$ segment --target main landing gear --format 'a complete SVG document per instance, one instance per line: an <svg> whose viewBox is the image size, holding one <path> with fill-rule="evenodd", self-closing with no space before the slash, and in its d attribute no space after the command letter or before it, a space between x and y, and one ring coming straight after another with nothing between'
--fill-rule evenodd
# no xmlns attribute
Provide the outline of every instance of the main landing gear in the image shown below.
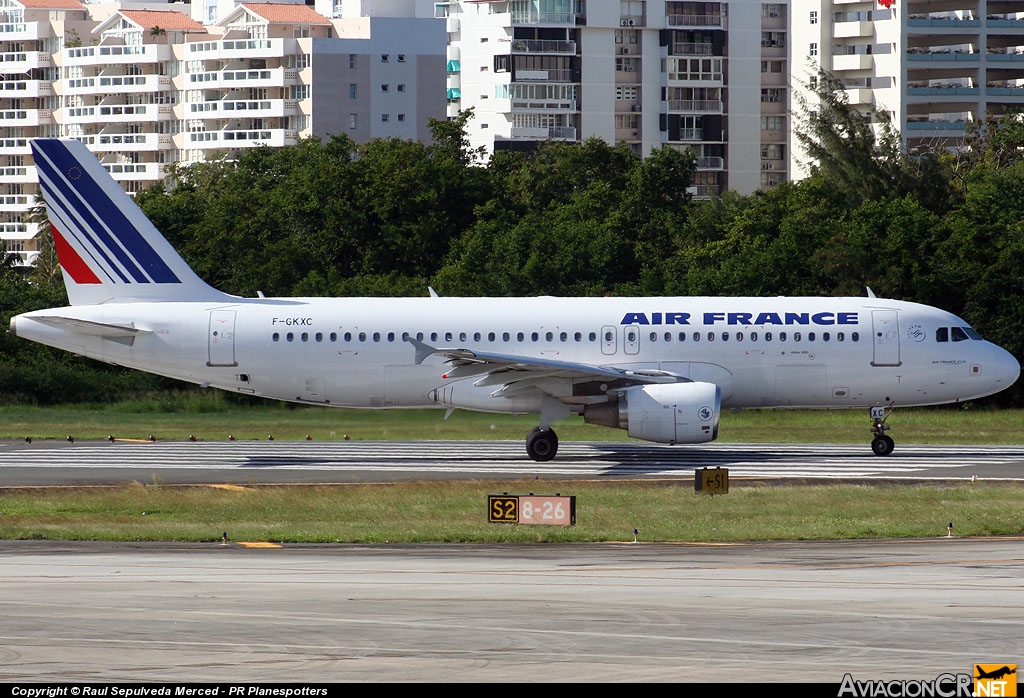
<svg viewBox="0 0 1024 698"><path fill-rule="evenodd" d="M553 429L547 428L542 428L538 426L533 428L529 433L526 440L526 449L530 458L539 462L549 461L555 457L558 447L558 438Z"/></svg>
<svg viewBox="0 0 1024 698"><path fill-rule="evenodd" d="M885 432L891 428L885 423L892 410L891 403L888 409L883 406L871 407L871 416L873 424L871 430L874 437L871 443L871 447L874 454L878 456L886 456L892 453L894 449L894 440L889 436Z"/></svg>

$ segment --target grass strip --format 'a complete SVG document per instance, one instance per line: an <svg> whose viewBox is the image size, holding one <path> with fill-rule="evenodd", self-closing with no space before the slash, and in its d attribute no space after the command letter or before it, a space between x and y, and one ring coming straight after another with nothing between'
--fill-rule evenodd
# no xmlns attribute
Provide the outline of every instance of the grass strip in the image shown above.
<svg viewBox="0 0 1024 698"><path fill-rule="evenodd" d="M735 480L729 494L713 497L694 493L690 484L653 482L531 481L474 481L316 486L178 486L131 484L116 487L12 488L0 491L0 539L134 541L218 541L225 531L231 541L330 543L510 542L517 543L630 541L636 528L643 542L703 541L707 542L879 538L945 537L949 521L958 537L1024 534L1024 484L997 483L746 486ZM577 496L577 524L571 528L487 523L486 494L572 494Z"/></svg>

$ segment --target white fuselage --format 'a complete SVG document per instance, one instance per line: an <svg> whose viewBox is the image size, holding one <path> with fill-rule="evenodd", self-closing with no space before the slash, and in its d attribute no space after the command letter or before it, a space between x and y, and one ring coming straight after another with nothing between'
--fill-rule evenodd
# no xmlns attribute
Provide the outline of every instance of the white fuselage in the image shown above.
<svg viewBox="0 0 1024 698"><path fill-rule="evenodd" d="M628 369L655 369L720 386L723 407L841 407L936 404L976 398L1004 389L1016 379L1020 366L1008 352L989 342L964 335L965 322L950 313L920 304L872 298L550 298L432 298L239 299L235 302L131 302L49 309L16 317L11 328L20 336L108 362L214 387L283 400L346 407L457 407L496 412L541 412L542 395L536 391L496 394L502 383L472 375L447 378L445 359L434 355L417 364L414 346L403 338L407 334L431 346ZM531 379L548 394L557 394L577 412L585 405L606 402L616 386L554 370ZM139 330L131 339L104 337L34 320L47 315Z"/></svg>

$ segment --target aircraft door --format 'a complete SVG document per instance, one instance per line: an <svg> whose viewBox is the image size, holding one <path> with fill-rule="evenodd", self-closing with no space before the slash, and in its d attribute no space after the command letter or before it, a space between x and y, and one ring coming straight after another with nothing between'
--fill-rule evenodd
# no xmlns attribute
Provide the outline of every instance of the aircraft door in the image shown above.
<svg viewBox="0 0 1024 698"><path fill-rule="evenodd" d="M640 330L638 326L626 326L624 330L623 340L624 350L626 354L635 355L639 353L640 343Z"/></svg>
<svg viewBox="0 0 1024 698"><path fill-rule="evenodd" d="M602 353L606 355L614 355L617 351L617 328L614 326L604 326L601 331L601 339Z"/></svg>
<svg viewBox="0 0 1024 698"><path fill-rule="evenodd" d="M900 354L898 316L898 311L892 310L873 310L872 314L873 332L873 366L901 366Z"/></svg>
<svg viewBox="0 0 1024 698"><path fill-rule="evenodd" d="M209 319L208 350L208 366L238 366L235 357L235 328L236 312L232 310L211 310Z"/></svg>

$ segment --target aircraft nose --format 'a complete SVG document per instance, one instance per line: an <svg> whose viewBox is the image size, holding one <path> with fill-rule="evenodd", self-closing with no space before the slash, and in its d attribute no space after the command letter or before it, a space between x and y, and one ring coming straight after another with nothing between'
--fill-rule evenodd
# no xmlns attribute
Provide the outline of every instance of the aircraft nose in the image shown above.
<svg viewBox="0 0 1024 698"><path fill-rule="evenodd" d="M994 371L996 384L1000 390L1010 387L1018 379L1020 372L1020 364L1012 354L1001 347L995 346Z"/></svg>

